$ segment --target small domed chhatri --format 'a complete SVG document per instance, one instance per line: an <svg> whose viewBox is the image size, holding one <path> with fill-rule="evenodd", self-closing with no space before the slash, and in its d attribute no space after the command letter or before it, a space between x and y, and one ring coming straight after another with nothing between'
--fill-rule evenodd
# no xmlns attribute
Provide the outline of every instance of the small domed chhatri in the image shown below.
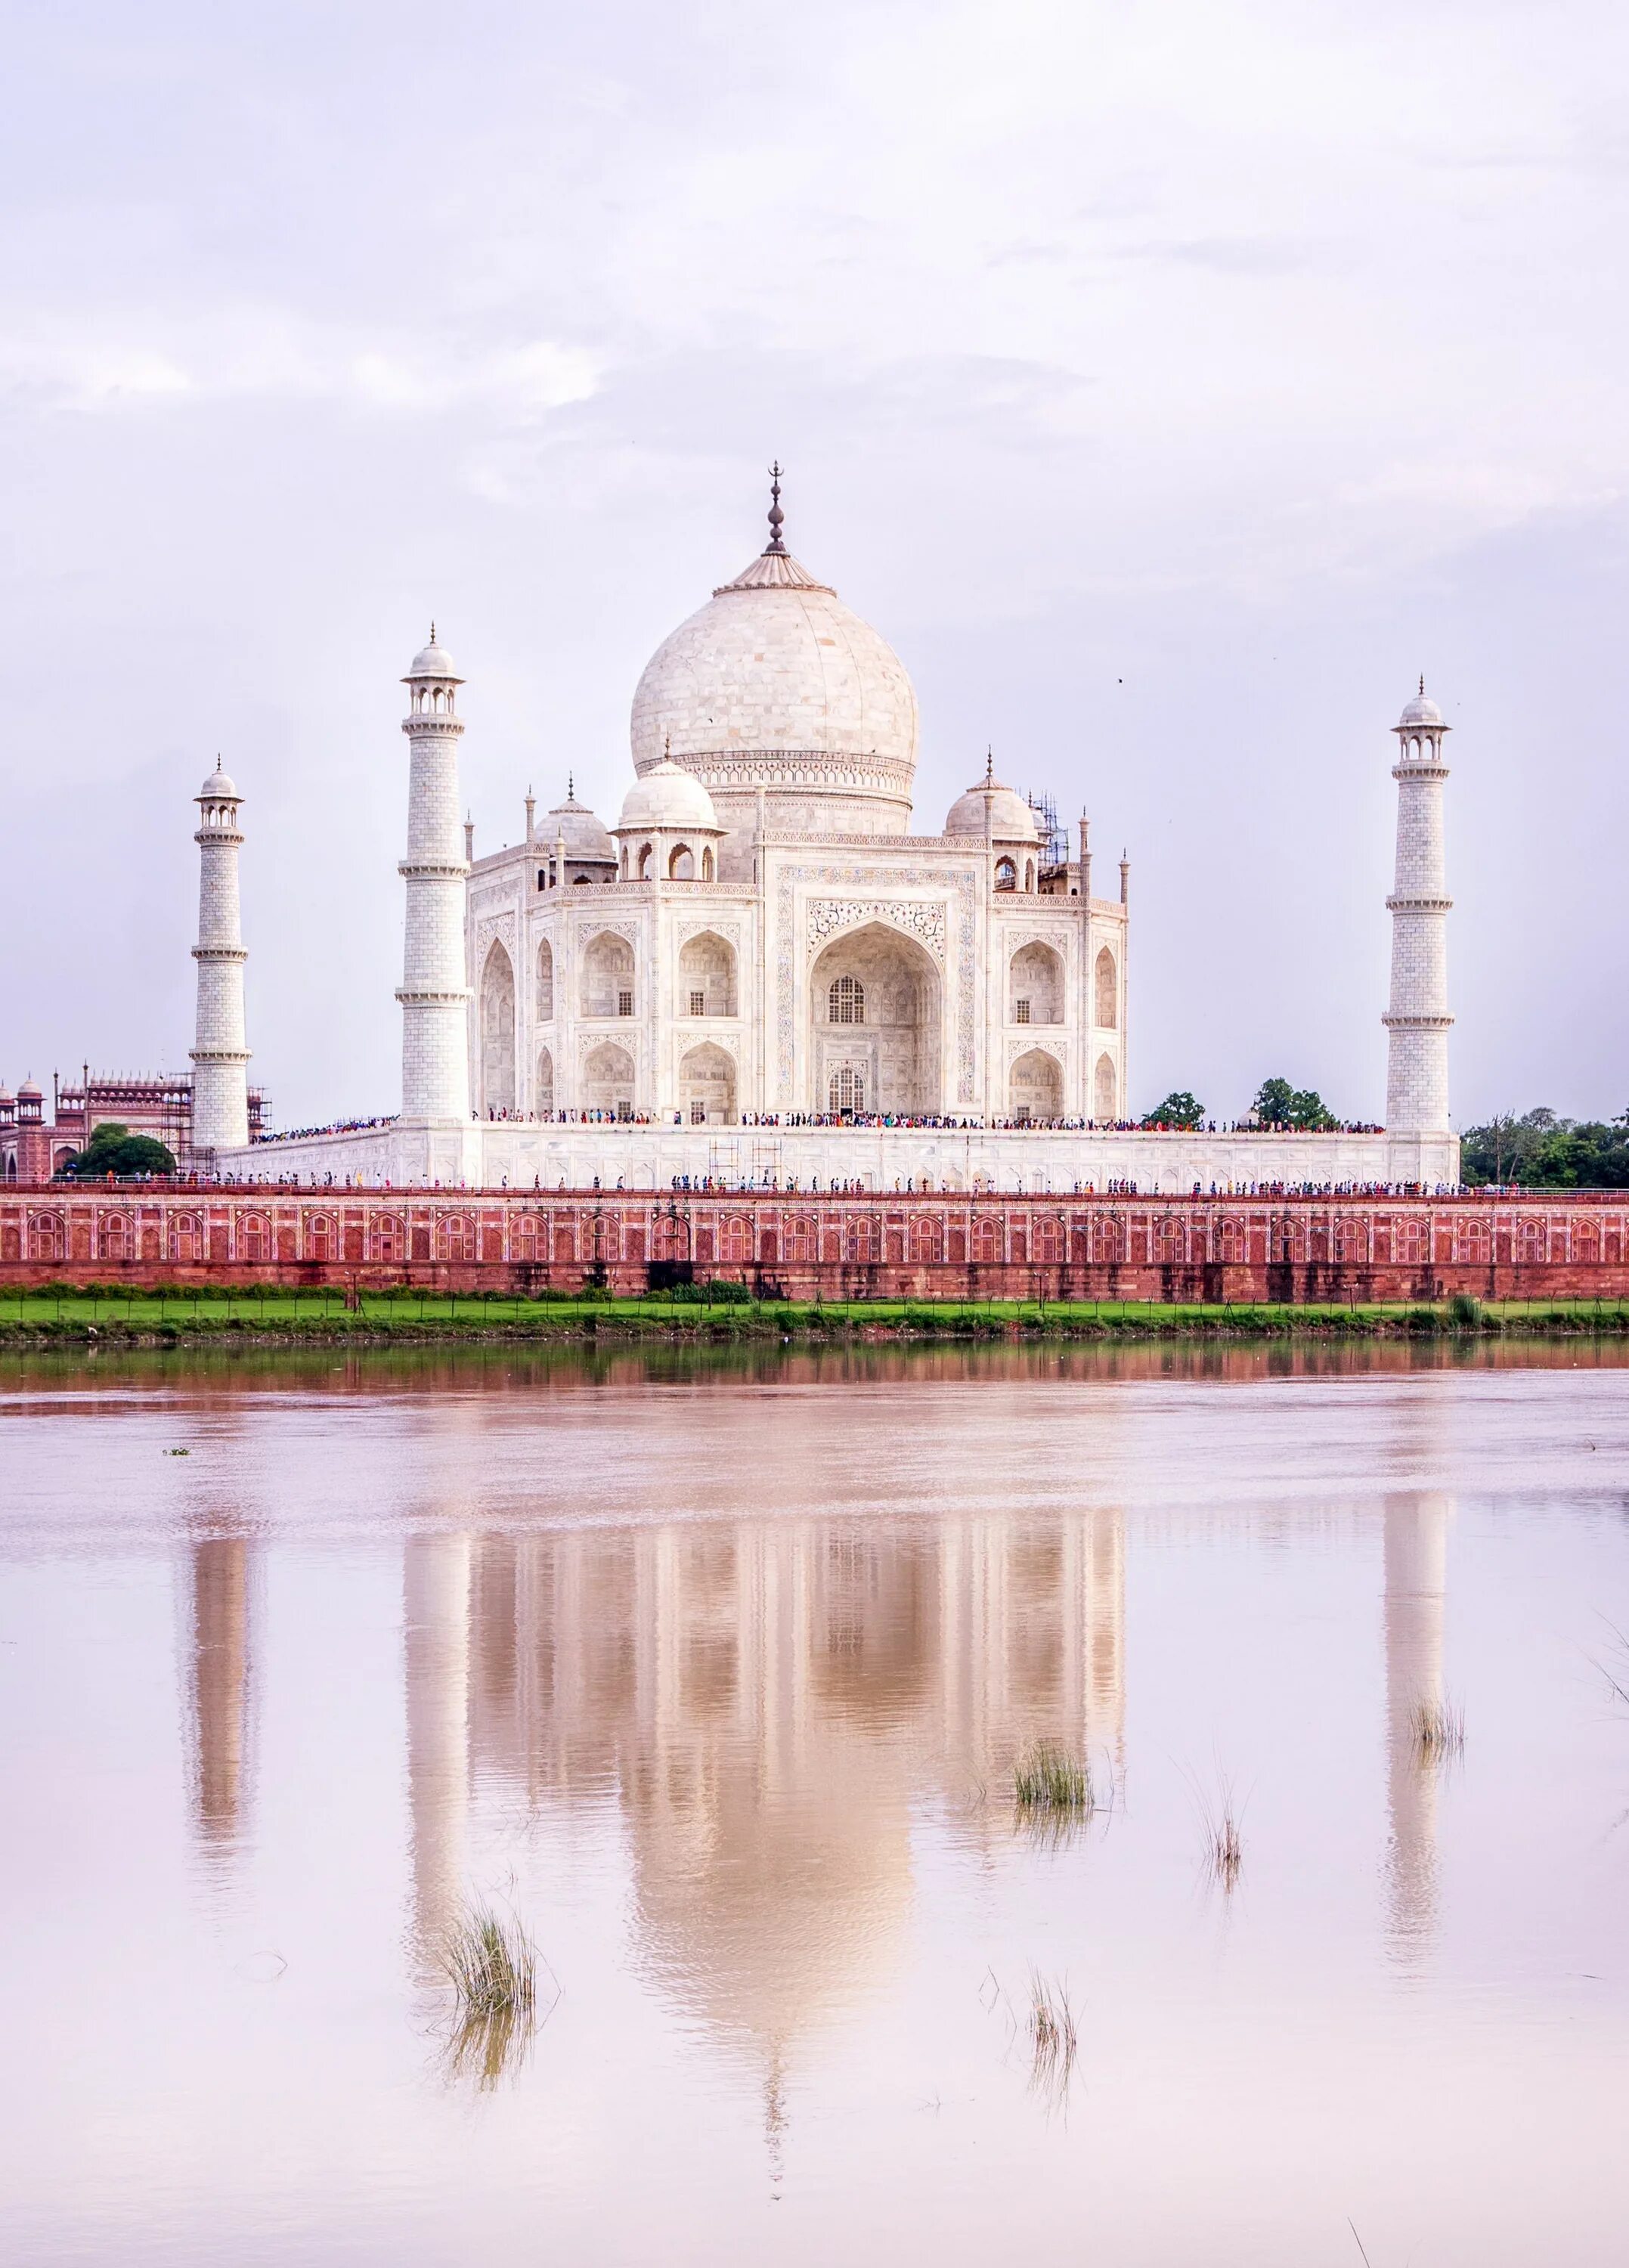
<svg viewBox="0 0 1629 2268"><path fill-rule="evenodd" d="M214 771L205 777L195 801L242 800L232 779L225 771L218 757Z"/></svg>
<svg viewBox="0 0 1629 2268"><path fill-rule="evenodd" d="M1447 729L1440 706L1426 694L1424 674L1419 677L1417 695L1406 703L1401 714L1397 729L1405 730L1411 727L1438 727Z"/></svg>
<svg viewBox="0 0 1629 2268"><path fill-rule="evenodd" d="M720 831L717 814L704 785L666 756L639 777L627 792L618 824L621 829L691 828L710 832Z"/></svg>
<svg viewBox="0 0 1629 2268"><path fill-rule="evenodd" d="M403 681L409 683L416 679L439 679L457 684L462 682L449 655L438 641L435 623L431 622L429 642L415 657Z"/></svg>
<svg viewBox="0 0 1629 2268"><path fill-rule="evenodd" d="M574 783L569 787L567 800L549 811L542 834L549 843L564 842L567 854L576 858L615 864L616 848L608 829L591 808L575 799Z"/></svg>
<svg viewBox="0 0 1629 2268"><path fill-rule="evenodd" d="M1038 830L1034 809L1025 798L987 774L986 779L958 797L947 814L944 830L947 836L988 836L992 840L1030 845L1038 843Z"/></svg>

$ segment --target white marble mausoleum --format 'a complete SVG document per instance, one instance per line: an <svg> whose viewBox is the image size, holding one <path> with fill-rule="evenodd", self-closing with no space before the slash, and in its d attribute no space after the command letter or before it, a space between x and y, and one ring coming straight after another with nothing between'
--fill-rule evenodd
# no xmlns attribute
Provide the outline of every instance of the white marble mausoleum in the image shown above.
<svg viewBox="0 0 1629 2268"><path fill-rule="evenodd" d="M899 1178L1015 1187L1104 1186L1111 1177L1184 1190L1197 1181L1454 1180L1458 1167L1448 1120L1441 922L1441 714L1419 700L1407 859L1401 830L1394 926L1412 920L1427 999L1400 998L1394 965L1392 1050L1410 1053L1404 1146L1378 1136L1226 1138L1172 1138L1128 1125L1128 867L1123 857L1110 894L1095 894L1087 818L1061 832L1050 799L1033 803L984 766L931 833L911 831L918 725L915 688L893 649L787 549L777 479L767 547L661 643L633 694L630 786L608 825L571 792L540 817L528 792L522 840L477 858L459 791L461 676L434 633L407 671L409 765L401 1116L390 1124L245 1146L230 1108L197 1140L220 1173L502 1184L667 1186L674 1176L711 1172L889 1186ZM212 996L206 1045L217 1078L241 1078L247 1054ZM216 865L240 844L235 792L208 836ZM208 950L233 950L216 915ZM225 879L211 877L205 902L225 902Z"/></svg>

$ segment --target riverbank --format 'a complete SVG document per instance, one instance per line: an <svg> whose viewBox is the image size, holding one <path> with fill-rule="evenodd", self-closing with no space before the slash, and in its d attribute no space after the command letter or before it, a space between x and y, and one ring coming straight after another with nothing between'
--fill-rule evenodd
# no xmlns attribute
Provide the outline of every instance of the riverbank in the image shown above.
<svg viewBox="0 0 1629 2268"><path fill-rule="evenodd" d="M1442 1302L1385 1304L1163 1303L1101 1300L883 1300L811 1302L755 1300L727 1285L680 1295L506 1297L501 1294L360 1293L350 1306L339 1290L208 1292L181 1288L136 1294L78 1287L0 1293L0 1349L58 1345L300 1344L613 1344L861 1339L902 1341L1037 1339L1131 1341L1183 1339L1502 1337L1526 1336L1629 1336L1629 1300L1478 1300L1461 1295Z"/></svg>

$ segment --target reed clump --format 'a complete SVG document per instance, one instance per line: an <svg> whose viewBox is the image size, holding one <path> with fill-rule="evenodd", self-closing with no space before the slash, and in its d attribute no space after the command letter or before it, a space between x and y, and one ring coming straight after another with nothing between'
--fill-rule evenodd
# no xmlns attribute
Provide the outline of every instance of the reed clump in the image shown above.
<svg viewBox="0 0 1629 2268"><path fill-rule="evenodd" d="M1033 1744L1020 1756L1014 1767L1014 1800L1020 1810L1027 1814L1083 1817L1096 1808L1096 1798L1089 1763L1044 1740Z"/></svg>
<svg viewBox="0 0 1629 2268"><path fill-rule="evenodd" d="M1213 1791L1190 1776L1201 1826L1205 1869L1210 1880L1229 1895L1236 1886L1242 1871L1243 1851L1242 1830L1243 1806L1238 1802L1232 1780L1220 1776Z"/></svg>
<svg viewBox="0 0 1629 2268"><path fill-rule="evenodd" d="M525 2015L535 2006L536 1950L517 1918L503 1917L490 1907L469 1906L448 1931L442 1962L464 2015L484 2018L505 2013Z"/></svg>
<svg viewBox="0 0 1629 2268"><path fill-rule="evenodd" d="M1078 2051L1077 2025L1066 1980L1049 1980L1033 1968L1030 1973L1030 2006L1028 2029L1031 2057L1031 2087L1057 2104L1068 2094Z"/></svg>
<svg viewBox="0 0 1629 2268"><path fill-rule="evenodd" d="M453 2027L446 2043L446 2066L453 2077L473 2074L486 2089L524 2060L537 2020L539 1955L520 1920L486 1906L470 1904L448 1930L442 1947L442 1965L454 1992L456 2007Z"/></svg>
<svg viewBox="0 0 1629 2268"><path fill-rule="evenodd" d="M1416 1749L1423 1762L1440 1763L1462 1756L1466 1742L1463 1707L1443 1696L1421 1698L1413 1705L1412 1724Z"/></svg>

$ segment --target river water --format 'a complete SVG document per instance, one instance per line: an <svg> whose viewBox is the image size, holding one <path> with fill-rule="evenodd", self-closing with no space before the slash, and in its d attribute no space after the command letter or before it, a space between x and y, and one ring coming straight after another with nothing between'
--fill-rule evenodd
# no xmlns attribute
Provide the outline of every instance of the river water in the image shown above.
<svg viewBox="0 0 1629 2268"><path fill-rule="evenodd" d="M1512 1356L866 1351L728 1359L335 1355L14 1362L0 1372L0 2219L5 2257L32 2263L846 2263L1345 2264L1615 2264L1625 2250L1629 1945L1629 1372L1610 1351L1560 1348ZM534 2021L460 2033L439 1963L447 1930L472 1898L528 1932L541 1956ZM1014 1809L1014 1763L1039 1739L1089 1764L1095 1808L1046 1823ZM1240 1863L1217 1867L1207 1831L1231 1808ZM1074 2039L1036 2037L1037 1993ZM1447 1722L1446 1753L1421 1744L1421 1709Z"/></svg>

